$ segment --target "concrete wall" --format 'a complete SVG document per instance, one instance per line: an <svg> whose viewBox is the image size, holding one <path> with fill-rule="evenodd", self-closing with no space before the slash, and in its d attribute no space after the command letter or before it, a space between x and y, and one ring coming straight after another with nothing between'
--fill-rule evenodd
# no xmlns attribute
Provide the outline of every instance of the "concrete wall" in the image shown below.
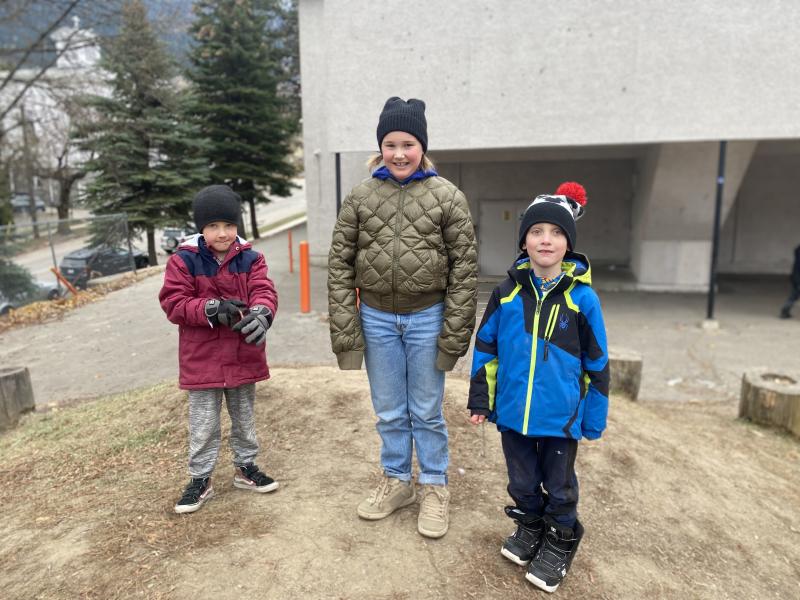
<svg viewBox="0 0 800 600"><path fill-rule="evenodd" d="M469 199L474 220L477 227L481 254L487 254L487 245L502 245L498 258L488 262L480 256L484 275L503 274L516 254L516 242L520 215L536 195L543 193L553 193L561 182L571 180L579 181L586 187L589 197L586 214L578 223L578 235L577 250L588 254L594 264L628 264L630 243L630 217L635 169L635 161L631 159L611 160L573 160L440 163L438 167L441 174L457 184Z"/></svg>
<svg viewBox="0 0 800 600"><path fill-rule="evenodd" d="M661 144L652 147L640 162L640 180L633 208L632 269L642 289L702 291L707 288L710 270L717 182L721 144L709 142ZM725 218L738 191L756 146L755 141L728 142L726 154L725 181L721 218Z"/></svg>
<svg viewBox="0 0 800 600"><path fill-rule="evenodd" d="M794 248L800 244L800 141L782 143L772 142L760 144L742 183L737 199L724 224L720 249L719 262L720 273L745 273L788 274L791 269Z"/></svg>
<svg viewBox="0 0 800 600"><path fill-rule="evenodd" d="M407 0L400 9L392 3L349 0L300 0L304 110L323 113L324 123L306 123L307 130L325 127L331 152L373 149L375 122L385 99L393 94L427 100L431 149L490 148L800 137L800 109L796 101L800 69L800 45L792 44L800 17L800 2L727 0L596 0L435 1Z"/></svg>

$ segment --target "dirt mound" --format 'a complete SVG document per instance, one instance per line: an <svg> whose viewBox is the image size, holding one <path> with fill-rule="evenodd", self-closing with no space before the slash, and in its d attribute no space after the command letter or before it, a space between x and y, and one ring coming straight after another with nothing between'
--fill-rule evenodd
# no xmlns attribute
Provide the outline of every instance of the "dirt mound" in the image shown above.
<svg viewBox="0 0 800 600"><path fill-rule="evenodd" d="M426 540L416 533L416 507L405 509L380 522L363 522L355 516L355 505L377 480L379 446L364 373L317 368L275 369L272 380L258 386L257 420L262 451L260 465L282 483L278 492L260 497L234 488L227 449L213 479L218 495L196 515L175 515L171 508L185 483L186 395L167 384L28 417L18 429L0 437L0 573L4 598L376 598L528 598L542 594L524 581L522 570L499 556L500 543L514 526L503 514L506 478L496 430L473 428L465 417L466 380L449 378L445 408L450 431L452 508L450 533L441 540ZM735 403L643 405L613 399L608 431L599 442L581 443L578 460L582 497L579 511L588 531L570 574L558 593L562 597L610 598L797 598L800 594L800 447L796 439L735 420Z"/></svg>

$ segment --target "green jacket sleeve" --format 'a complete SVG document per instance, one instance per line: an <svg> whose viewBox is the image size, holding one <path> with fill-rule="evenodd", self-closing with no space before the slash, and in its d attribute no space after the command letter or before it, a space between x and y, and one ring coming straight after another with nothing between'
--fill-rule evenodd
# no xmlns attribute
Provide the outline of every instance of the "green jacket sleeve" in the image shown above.
<svg viewBox="0 0 800 600"><path fill-rule="evenodd" d="M341 369L360 369L363 360L364 342L357 308L355 282L355 264L359 226L355 198L350 194L344 200L334 230L328 260L328 289L329 321L332 349L336 356Z"/></svg>
<svg viewBox="0 0 800 600"><path fill-rule="evenodd" d="M448 216L443 228L443 235L448 257L448 285L445 299L444 322L438 341L437 367L442 370L451 370L457 359L468 351L470 340L475 324L477 289L477 256L475 244L474 229L467 200L461 190L456 190L452 202Z"/></svg>

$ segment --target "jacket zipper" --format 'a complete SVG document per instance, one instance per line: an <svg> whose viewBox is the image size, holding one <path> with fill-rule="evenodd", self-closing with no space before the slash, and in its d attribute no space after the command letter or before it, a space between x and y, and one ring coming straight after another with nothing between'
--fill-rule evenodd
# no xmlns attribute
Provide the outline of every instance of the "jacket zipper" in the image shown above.
<svg viewBox="0 0 800 600"><path fill-rule="evenodd" d="M536 355L538 343L538 333L539 319L542 305L547 296L549 291L542 294L541 299L535 285L529 275L531 285L537 300L537 302L532 329L532 342L527 391L522 434L527 435L530 414L532 393L532 387L534 379L536 363Z"/></svg>
<svg viewBox="0 0 800 600"><path fill-rule="evenodd" d="M550 341L553 333L558 316L560 305L555 303L551 308L548 319L547 326L545 332L545 342L543 356L543 361L547 361Z"/></svg>
<svg viewBox="0 0 800 600"><path fill-rule="evenodd" d="M396 217L394 237L394 246L392 262L392 313L398 313L397 298L397 270L398 266L399 240L399 233L401 229L401 224L405 198L405 185L399 183L400 190L400 198Z"/></svg>

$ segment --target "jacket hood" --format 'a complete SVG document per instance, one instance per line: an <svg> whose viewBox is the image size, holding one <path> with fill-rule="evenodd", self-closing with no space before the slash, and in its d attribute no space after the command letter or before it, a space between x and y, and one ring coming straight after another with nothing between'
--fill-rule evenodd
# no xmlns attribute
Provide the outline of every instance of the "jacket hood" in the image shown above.
<svg viewBox="0 0 800 600"><path fill-rule="evenodd" d="M573 281L577 281L586 285L591 286L591 269L589 260L587 256L578 252L567 251L561 265L562 272L564 273L564 277L555 289L560 289L566 280L568 286ZM515 261L508 271L509 277L524 287L531 288L531 283L529 272L531 268L530 259L526 252L522 252Z"/></svg>

